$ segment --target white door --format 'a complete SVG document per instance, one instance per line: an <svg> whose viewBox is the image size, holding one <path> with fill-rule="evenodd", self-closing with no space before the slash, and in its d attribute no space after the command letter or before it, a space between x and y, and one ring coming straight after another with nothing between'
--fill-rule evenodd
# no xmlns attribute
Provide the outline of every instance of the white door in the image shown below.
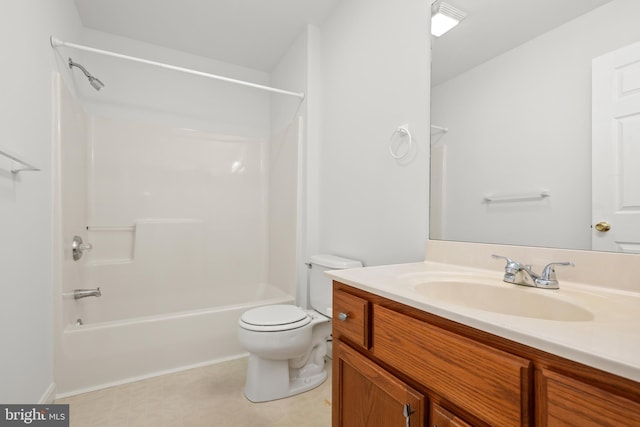
<svg viewBox="0 0 640 427"><path fill-rule="evenodd" d="M593 250L640 253L640 43L636 43L593 59L592 70L592 242Z"/></svg>

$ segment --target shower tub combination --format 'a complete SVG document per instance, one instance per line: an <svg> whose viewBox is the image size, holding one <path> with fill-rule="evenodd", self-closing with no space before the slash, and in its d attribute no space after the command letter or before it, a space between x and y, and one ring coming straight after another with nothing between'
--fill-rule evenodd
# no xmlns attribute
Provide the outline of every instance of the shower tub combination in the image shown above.
<svg viewBox="0 0 640 427"><path fill-rule="evenodd" d="M294 303L296 288L296 220L297 168L295 161L283 165L279 159L297 159L301 125L296 121L274 137L269 126L257 133L255 127L232 132L211 130L211 121L202 130L166 124L163 120L141 119L130 111L118 111L126 102L92 110L71 92L58 74L55 79L57 126L54 134L56 163L54 170L56 243L60 249L56 266L56 343L55 360L56 394L60 397L244 356L246 351L239 345L235 331L242 312L261 305ZM242 121L241 115L254 114L248 121L269 123L269 96L244 90L237 95L253 108L238 110L235 120ZM78 261L72 258L71 241L77 235L92 246ZM101 295L75 299L74 290L100 287ZM269 157L272 145L295 155ZM101 76L107 88L113 83Z"/></svg>

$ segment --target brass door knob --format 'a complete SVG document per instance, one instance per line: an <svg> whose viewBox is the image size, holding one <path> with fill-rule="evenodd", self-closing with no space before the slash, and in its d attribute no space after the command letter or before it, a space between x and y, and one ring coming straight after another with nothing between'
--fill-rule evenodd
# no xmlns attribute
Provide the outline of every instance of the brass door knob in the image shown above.
<svg viewBox="0 0 640 427"><path fill-rule="evenodd" d="M600 232L606 232L610 230L611 229L611 225L608 222L604 221L600 221L602 222L598 222L595 226L595 229Z"/></svg>

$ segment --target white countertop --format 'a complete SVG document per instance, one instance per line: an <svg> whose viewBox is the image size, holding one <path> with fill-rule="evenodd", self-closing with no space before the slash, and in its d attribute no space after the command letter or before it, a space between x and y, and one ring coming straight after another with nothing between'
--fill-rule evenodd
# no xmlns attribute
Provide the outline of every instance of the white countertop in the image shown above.
<svg viewBox="0 0 640 427"><path fill-rule="evenodd" d="M640 382L640 293L598 287L560 280L560 290L551 290L526 287L502 282L502 272L464 267L427 261L423 262L328 271L327 275L334 279L357 288L454 321L590 366ZM424 282L447 281L447 277L456 277L458 281L462 280L494 286L515 288L519 291L539 294L581 307L593 314L593 319L573 321L553 320L505 314L477 309L427 296L419 290L419 285ZM537 298L532 297L534 305Z"/></svg>

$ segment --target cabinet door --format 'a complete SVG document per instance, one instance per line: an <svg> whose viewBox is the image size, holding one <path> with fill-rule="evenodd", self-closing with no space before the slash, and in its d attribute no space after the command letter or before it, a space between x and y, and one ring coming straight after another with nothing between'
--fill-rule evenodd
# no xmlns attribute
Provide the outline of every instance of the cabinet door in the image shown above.
<svg viewBox="0 0 640 427"><path fill-rule="evenodd" d="M552 371L544 370L536 372L536 378L539 382L538 401L536 412L537 426L542 427L571 426L575 427L632 426L640 426L640 404L596 387Z"/></svg>
<svg viewBox="0 0 640 427"><path fill-rule="evenodd" d="M425 414L424 405L424 396L380 367L376 364L338 339L334 344L333 373L333 427L424 427Z"/></svg>
<svg viewBox="0 0 640 427"><path fill-rule="evenodd" d="M420 320L378 305L373 305L372 354L382 362L405 374L455 406L464 410L493 426L530 426L530 409L531 361L494 348Z"/></svg>
<svg viewBox="0 0 640 427"><path fill-rule="evenodd" d="M471 427L471 425L462 420L447 410L436 404L431 404L431 414L430 421L429 425L433 427Z"/></svg>

